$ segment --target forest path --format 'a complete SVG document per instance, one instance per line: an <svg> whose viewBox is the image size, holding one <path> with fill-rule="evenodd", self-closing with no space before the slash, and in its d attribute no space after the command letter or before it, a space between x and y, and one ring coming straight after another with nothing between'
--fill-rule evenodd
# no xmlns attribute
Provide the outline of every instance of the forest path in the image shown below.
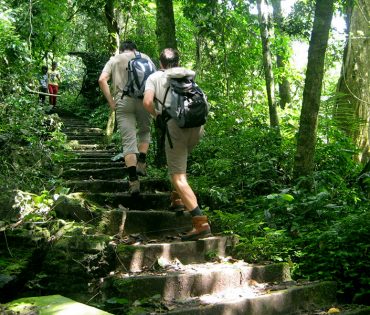
<svg viewBox="0 0 370 315"><path fill-rule="evenodd" d="M91 213L84 215L73 213L75 219L86 217L96 222L102 237L107 237L103 250L111 253L109 261L109 273L103 276L97 291L106 310L118 314L125 314L129 306L133 314L261 314L298 314L302 311L329 305L335 301L335 284L331 282L313 283L298 283L291 280L289 267L286 263L253 265L229 257L236 242L235 238L224 236L215 236L191 242L181 242L178 234L191 229L191 219L188 213L177 213L168 211L170 185L166 180L147 177L140 178L142 191L139 196L131 197L128 193L128 181L124 179L126 172L122 161L112 162L112 157L117 154L102 144L104 138L101 130L88 127L84 122L78 119L64 117L64 130L72 144L77 158L70 162L63 175L72 191L97 204L104 209L104 213L98 215L98 221Z"/></svg>
<svg viewBox="0 0 370 315"><path fill-rule="evenodd" d="M122 161L111 161L117 153L104 143L104 132L97 128L90 128L86 122L75 117L61 116L74 158L65 165L61 178L62 185L69 188L69 192L59 198L54 210L58 219L52 240L43 247L42 254L37 257L37 271L29 279L38 285L41 295L58 294L103 309L112 314L207 314L212 315L225 314L275 315L282 314L317 314L314 310L332 305L336 299L336 285L332 282L299 283L291 279L290 268L287 263L271 264L250 264L230 256L237 242L235 237L217 235L196 241L181 242L179 234L191 229L191 218L188 213L178 213L168 210L171 186L167 180L149 177L141 178L141 194L132 198L128 192L128 184L126 171Z"/></svg>

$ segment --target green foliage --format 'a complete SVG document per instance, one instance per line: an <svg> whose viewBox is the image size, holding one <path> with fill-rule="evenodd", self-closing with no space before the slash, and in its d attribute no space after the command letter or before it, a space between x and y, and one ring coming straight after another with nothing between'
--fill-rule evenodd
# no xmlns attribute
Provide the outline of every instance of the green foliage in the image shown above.
<svg viewBox="0 0 370 315"><path fill-rule="evenodd" d="M60 131L61 123L57 115L47 115L44 108L37 102L37 98L33 99L23 97L15 96L16 95L6 98L6 103L0 104L0 188L3 193L0 202L5 213L11 206L16 191L27 191L38 193L53 184L47 181L57 174L58 168L52 163L56 160L60 161L64 159L66 153L62 153L65 149L65 136Z"/></svg>

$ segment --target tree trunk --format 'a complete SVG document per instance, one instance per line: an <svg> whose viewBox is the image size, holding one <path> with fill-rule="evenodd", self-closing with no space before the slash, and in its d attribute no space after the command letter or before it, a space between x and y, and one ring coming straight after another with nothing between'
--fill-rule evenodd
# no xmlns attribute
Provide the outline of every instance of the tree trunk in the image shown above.
<svg viewBox="0 0 370 315"><path fill-rule="evenodd" d="M361 151L356 158L360 161L366 163L370 158L369 150L370 88L370 79L369 75L370 63L370 30L369 26L370 12L370 0L357 0L354 5L348 8L348 19L347 23L348 37L343 60L341 76L338 82L338 91L344 95L338 101L334 114L339 126L346 134L352 138Z"/></svg>
<svg viewBox="0 0 370 315"><path fill-rule="evenodd" d="M290 89L290 85L288 80L285 74L285 65L288 63L287 56L279 51L276 57L277 65L278 69L280 69L279 73L282 73L283 75L279 77L278 84L279 88L280 106L283 110L287 104L291 102ZM274 21L277 27L276 29L281 33L280 36L282 36L282 21L283 19L281 9L281 0L272 0L273 12Z"/></svg>
<svg viewBox="0 0 370 315"><path fill-rule="evenodd" d="M297 149L295 157L294 170L294 178L296 179L301 176L308 176L312 175L314 166L314 159L317 131L318 114L319 110L322 84L324 69L325 54L328 42L329 33L333 11L333 0L317 0L315 10L315 15L308 53L308 59L303 98L299 129L297 143ZM309 180L306 183L309 187L311 183Z"/></svg>
<svg viewBox="0 0 370 315"><path fill-rule="evenodd" d="M173 9L173 4L172 0L156 0L157 9L156 24L156 32L158 43L160 53L164 48L172 48L177 49L176 35L175 26L174 14Z"/></svg>
<svg viewBox="0 0 370 315"><path fill-rule="evenodd" d="M106 0L106 2L104 8L105 15L106 19L106 23L108 31L110 38L110 45L109 50L111 54L113 54L117 51L118 47L117 43L119 40L118 41L119 35L119 28L116 20L114 14L114 0Z"/></svg>
<svg viewBox="0 0 370 315"><path fill-rule="evenodd" d="M270 48L269 37L268 17L267 8L267 4L265 0L257 0L257 4L259 16L260 27L261 41L262 41L263 59L264 71L265 75L266 89L268 100L270 123L270 127L278 127L279 123L276 106L274 91L274 79L272 69L272 61Z"/></svg>

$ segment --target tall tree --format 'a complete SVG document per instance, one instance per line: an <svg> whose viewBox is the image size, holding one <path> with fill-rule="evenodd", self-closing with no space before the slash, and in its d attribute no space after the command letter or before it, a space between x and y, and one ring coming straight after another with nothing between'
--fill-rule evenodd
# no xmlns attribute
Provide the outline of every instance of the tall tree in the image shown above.
<svg viewBox="0 0 370 315"><path fill-rule="evenodd" d="M300 120L300 125L298 133L297 148L295 156L294 171L294 177L297 178L301 176L308 176L312 175L314 166L314 159L317 131L318 115L320 104L321 90L324 71L325 52L327 47L330 27L333 14L333 0L316 0L314 23L309 46L307 67ZM304 183L311 184L308 181Z"/></svg>
<svg viewBox="0 0 370 315"><path fill-rule="evenodd" d="M174 16L173 5L173 0L156 0L157 10L157 22L156 31L159 49L161 52L165 48L169 47L177 49L176 33Z"/></svg>
<svg viewBox="0 0 370 315"><path fill-rule="evenodd" d="M347 23L348 38L344 54L341 76L338 82L338 91L342 93L343 97L339 98L335 112L335 116L341 128L351 137L361 150L357 157L359 161L364 162L369 161L369 150L370 146L369 137L370 101L370 78L369 74L370 64L370 47L369 43L370 33L370 0L359 0L353 2L348 6Z"/></svg>
<svg viewBox="0 0 370 315"><path fill-rule="evenodd" d="M115 17L114 10L115 10L114 3L115 5L115 0L106 0L105 6L104 7L104 11L106 19L106 23L108 30L110 42L109 51L112 53L118 53L119 39L119 29L117 21Z"/></svg>
<svg viewBox="0 0 370 315"><path fill-rule="evenodd" d="M283 110L288 102L289 104L291 100L290 91L290 85L288 80L286 74L285 68L288 61L286 53L279 49L276 54L276 61L279 75L278 80L279 94L280 102L280 106ZM281 0L273 0L271 1L273 8L273 15L274 21L276 26L275 31L280 33L279 37L283 37L283 26L282 28L283 21L283 17L281 7Z"/></svg>
<svg viewBox="0 0 370 315"><path fill-rule="evenodd" d="M265 0L257 0L257 4L259 16L260 28L261 39L262 43L263 57L263 61L265 77L266 88L268 101L269 110L270 124L273 127L279 127L279 121L276 107L276 103L274 89L274 80L272 68L272 60L270 47L269 32L269 26L268 5Z"/></svg>

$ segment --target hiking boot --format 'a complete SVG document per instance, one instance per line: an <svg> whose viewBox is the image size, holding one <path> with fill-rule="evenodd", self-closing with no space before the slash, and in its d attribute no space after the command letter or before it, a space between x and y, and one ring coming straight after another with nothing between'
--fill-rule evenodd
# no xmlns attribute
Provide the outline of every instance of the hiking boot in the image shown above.
<svg viewBox="0 0 370 315"><path fill-rule="evenodd" d="M144 162L140 162L140 160L137 164L136 168L137 174L137 175L142 176L147 176L146 167L146 163Z"/></svg>
<svg viewBox="0 0 370 315"><path fill-rule="evenodd" d="M170 198L171 202L170 207L169 205L169 210L176 211L183 211L185 210L185 206L182 201L180 196L176 191L172 191L171 194Z"/></svg>
<svg viewBox="0 0 370 315"><path fill-rule="evenodd" d="M131 196L136 195L138 195L140 192L140 184L139 180L135 180L133 181L129 181L129 192Z"/></svg>
<svg viewBox="0 0 370 315"><path fill-rule="evenodd" d="M181 236L181 240L184 241L192 241L207 237L212 236L210 227L207 216L193 216L192 219L193 229L185 235Z"/></svg>

